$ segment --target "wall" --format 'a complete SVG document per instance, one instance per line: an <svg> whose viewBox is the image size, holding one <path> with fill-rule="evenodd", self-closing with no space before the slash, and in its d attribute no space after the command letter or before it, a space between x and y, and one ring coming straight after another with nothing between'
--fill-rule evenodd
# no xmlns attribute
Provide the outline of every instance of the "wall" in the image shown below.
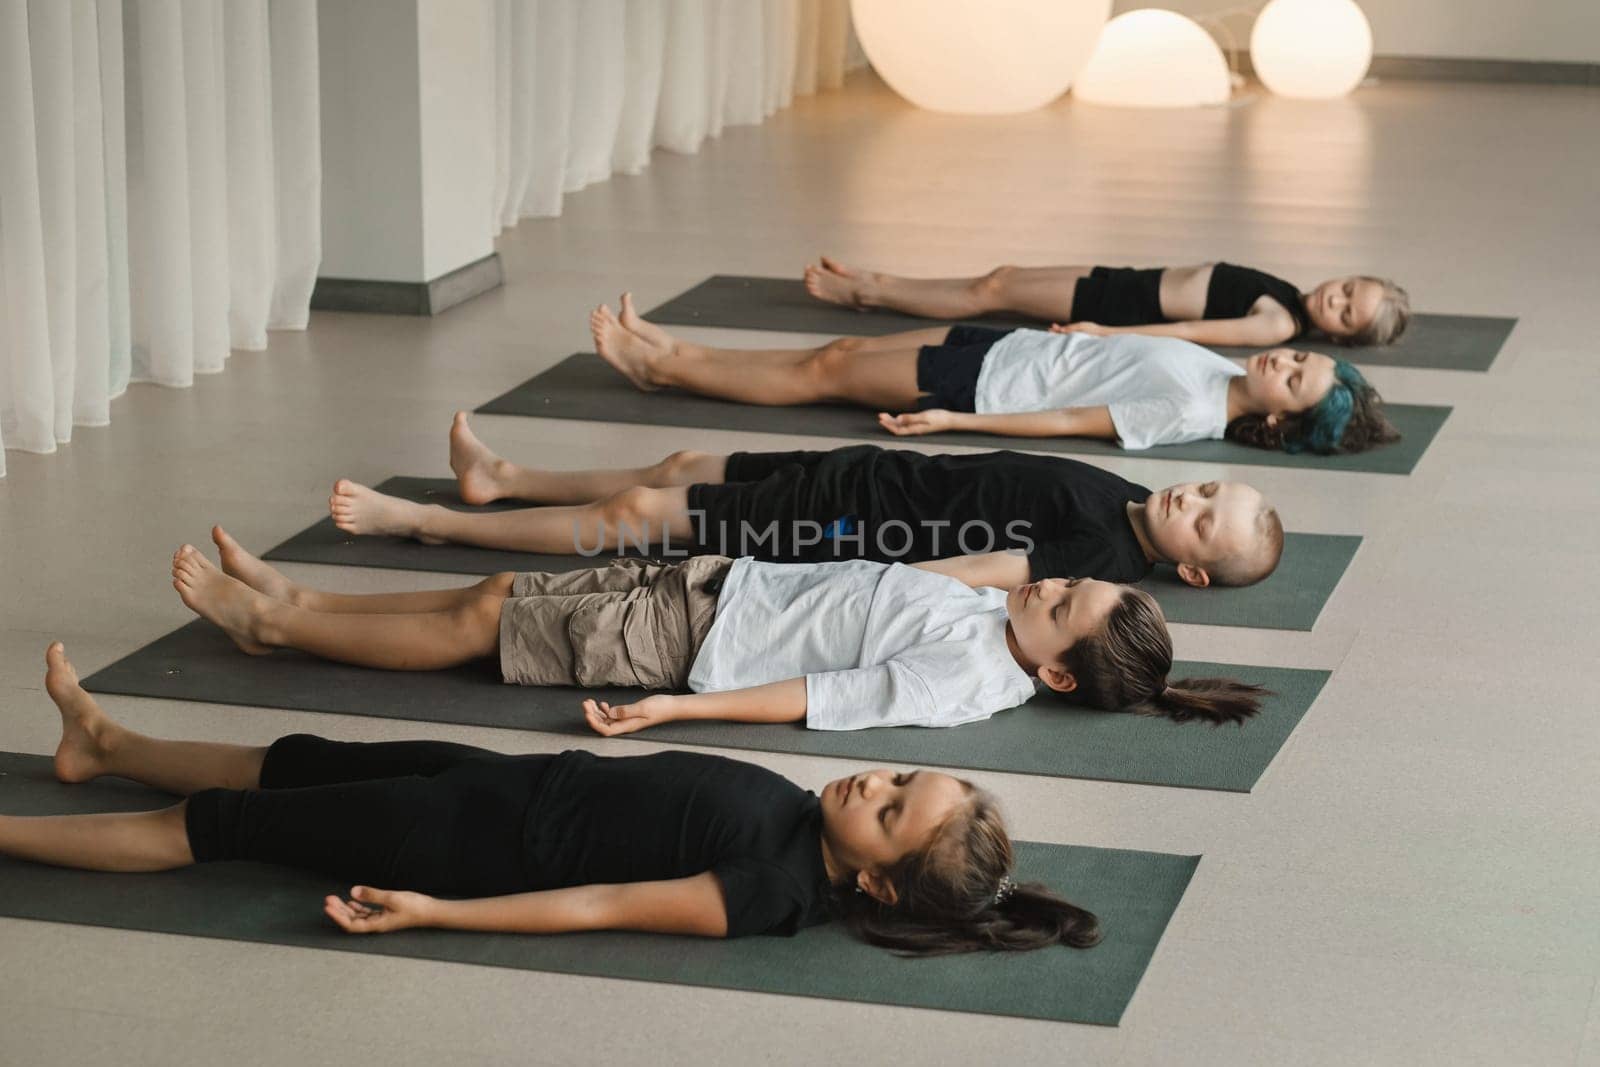
<svg viewBox="0 0 1600 1067"><path fill-rule="evenodd" d="M431 280L494 252L489 217L492 192L494 154L490 143L492 115L491 66L484 52L489 16L486 6L472 0L417 0L419 36L423 243L423 272L420 280Z"/></svg>
<svg viewBox="0 0 1600 1067"><path fill-rule="evenodd" d="M1600 63L1600 0L1358 0L1372 25L1376 55ZM1114 13L1145 7L1167 8L1195 17L1238 7L1260 8L1261 3L1233 4L1226 0L1115 0ZM1227 26L1240 36L1241 47L1247 47L1250 15L1228 16Z"/></svg>
<svg viewBox="0 0 1600 1067"><path fill-rule="evenodd" d="M422 267L421 231L413 224L421 210L421 185L414 154L418 136L419 115L415 90L417 43L414 19L390 17L394 0L333 0L319 4L319 66L322 106L323 207L323 256L319 276L399 281L415 280Z"/></svg>
<svg viewBox="0 0 1600 1067"><path fill-rule="evenodd" d="M488 219L491 187L487 69L483 53L488 9L478 0L323 0L319 7L323 164L323 255L320 277L405 282L426 282L492 253Z"/></svg>

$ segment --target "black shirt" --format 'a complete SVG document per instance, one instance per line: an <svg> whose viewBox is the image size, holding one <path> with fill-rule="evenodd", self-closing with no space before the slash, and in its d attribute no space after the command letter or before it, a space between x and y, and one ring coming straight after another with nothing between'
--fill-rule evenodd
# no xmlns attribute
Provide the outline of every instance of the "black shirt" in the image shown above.
<svg viewBox="0 0 1600 1067"><path fill-rule="evenodd" d="M1076 459L1003 452L943 456L865 445L822 452L735 454L729 458L728 481L752 477L760 481L725 486L697 486L690 507L706 507L714 520L736 528L738 518L758 524L775 520L784 528L797 519L811 520L830 531L816 547L767 552L734 545L731 554L754 554L778 560L860 558L909 564L959 555L1013 549L1026 550L1032 578L1083 577L1130 583L1146 577L1152 569L1127 516L1127 504L1146 501L1151 490Z"/></svg>
<svg viewBox="0 0 1600 1067"><path fill-rule="evenodd" d="M726 902L729 937L772 932L787 934L828 919L828 885L821 849L821 808L816 795L759 766L712 755L673 751L638 757L600 757L584 751L567 751L551 759L524 822L527 875L535 888L675 879L711 871L720 879Z"/></svg>
<svg viewBox="0 0 1600 1067"><path fill-rule="evenodd" d="M1297 336L1309 331L1310 325L1298 288L1291 283L1264 272L1219 261L1213 265L1208 287L1204 319L1234 319L1247 317L1261 296L1268 296L1289 312L1295 323Z"/></svg>

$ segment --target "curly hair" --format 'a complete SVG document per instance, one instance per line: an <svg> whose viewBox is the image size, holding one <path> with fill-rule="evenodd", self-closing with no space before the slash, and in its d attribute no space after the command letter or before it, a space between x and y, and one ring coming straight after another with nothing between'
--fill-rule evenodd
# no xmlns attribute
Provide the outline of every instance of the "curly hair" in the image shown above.
<svg viewBox="0 0 1600 1067"><path fill-rule="evenodd" d="M1356 453L1401 439L1400 434L1384 413L1382 398L1355 367L1344 359L1335 359L1335 379L1326 396L1308 411L1278 416L1276 424L1269 424L1267 416L1255 414L1241 416L1228 423L1225 432L1226 439L1266 449L1279 449L1291 453L1309 451L1319 454Z"/></svg>

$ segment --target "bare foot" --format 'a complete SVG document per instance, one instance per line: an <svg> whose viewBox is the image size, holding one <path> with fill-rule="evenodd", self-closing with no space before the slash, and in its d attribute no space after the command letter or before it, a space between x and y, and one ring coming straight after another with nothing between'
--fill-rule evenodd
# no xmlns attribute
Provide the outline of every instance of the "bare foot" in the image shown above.
<svg viewBox="0 0 1600 1067"><path fill-rule="evenodd" d="M299 605L304 597L298 586L281 573L246 550L220 526L213 526L211 539L218 548L223 572L272 599Z"/></svg>
<svg viewBox="0 0 1600 1067"><path fill-rule="evenodd" d="M591 314L590 325L597 352L636 387L643 391L655 391L659 388L652 380L652 364L671 355L671 348L663 349L651 343L643 336L625 328L608 306L600 305Z"/></svg>
<svg viewBox="0 0 1600 1067"><path fill-rule="evenodd" d="M256 631L261 615L273 601L238 580L222 573L195 547L185 544L174 554L172 566L173 583L185 605L201 616L222 628L241 650L254 655L265 654L271 649L256 639Z"/></svg>
<svg viewBox="0 0 1600 1067"><path fill-rule="evenodd" d="M676 339L663 328L642 318L637 312L630 292L624 292L620 298L620 310L619 321L626 330L637 335L650 344L669 353L673 351L676 345Z"/></svg>
<svg viewBox="0 0 1600 1067"><path fill-rule="evenodd" d="M824 256L818 265L807 265L804 274L804 284L809 294L815 298L827 302L857 308L868 308L873 275L857 272L836 261Z"/></svg>
<svg viewBox="0 0 1600 1067"><path fill-rule="evenodd" d="M89 693L81 688L76 671L66 656L63 644L58 641L50 644L46 651L47 671L45 682L46 690L60 712L62 723L62 736L54 757L54 768L58 780L69 783L86 782L104 773L107 765L108 742L118 728Z"/></svg>
<svg viewBox="0 0 1600 1067"><path fill-rule="evenodd" d="M379 493L370 488L342 478L335 485L329 502L330 514L339 529L358 535L386 535L413 538L427 544L443 544L443 539L424 536L421 531L426 509L424 505Z"/></svg>
<svg viewBox="0 0 1600 1067"><path fill-rule="evenodd" d="M449 435L450 467L457 477L459 494L465 503L477 505L488 504L505 496L499 474L509 465L479 440L469 427L467 413L459 410L454 416Z"/></svg>

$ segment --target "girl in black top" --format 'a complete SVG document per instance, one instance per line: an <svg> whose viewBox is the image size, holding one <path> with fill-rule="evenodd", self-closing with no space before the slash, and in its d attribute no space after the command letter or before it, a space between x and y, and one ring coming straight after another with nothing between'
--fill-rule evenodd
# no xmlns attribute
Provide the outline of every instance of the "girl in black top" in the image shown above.
<svg viewBox="0 0 1600 1067"><path fill-rule="evenodd" d="M187 797L175 806L151 812L0 818L0 854L68 867L113 871L159 871L217 860L250 860L295 866L363 884L323 902L328 917L350 933L378 933L423 926L524 933L619 929L725 937L764 933L786 934L838 916L863 939L914 954L1096 943L1096 917L1036 886L1012 882L1012 848L992 798L969 783L935 772L868 771L830 783L819 797L760 767L715 756L676 752L609 760L581 751L515 757L444 742L339 743L299 734L265 747L150 739L115 723L81 687L59 641L47 650L46 688L62 714L63 736L54 758L57 777L69 783L116 775Z"/></svg>
<svg viewBox="0 0 1600 1067"><path fill-rule="evenodd" d="M865 309L879 307L935 319L962 319L998 312L1009 312L1055 322L1054 331L1105 334L1131 332L1170 336L1214 346L1275 346L1315 331L1347 345L1387 345L1401 337L1410 315L1408 293L1391 280L1358 274L1331 279L1304 293L1291 283L1260 271L1221 262L1194 266L1144 269L1076 266L1037 268L1004 266L976 278L922 279L852 269L825 257L805 270L805 285L812 296L828 302Z"/></svg>

